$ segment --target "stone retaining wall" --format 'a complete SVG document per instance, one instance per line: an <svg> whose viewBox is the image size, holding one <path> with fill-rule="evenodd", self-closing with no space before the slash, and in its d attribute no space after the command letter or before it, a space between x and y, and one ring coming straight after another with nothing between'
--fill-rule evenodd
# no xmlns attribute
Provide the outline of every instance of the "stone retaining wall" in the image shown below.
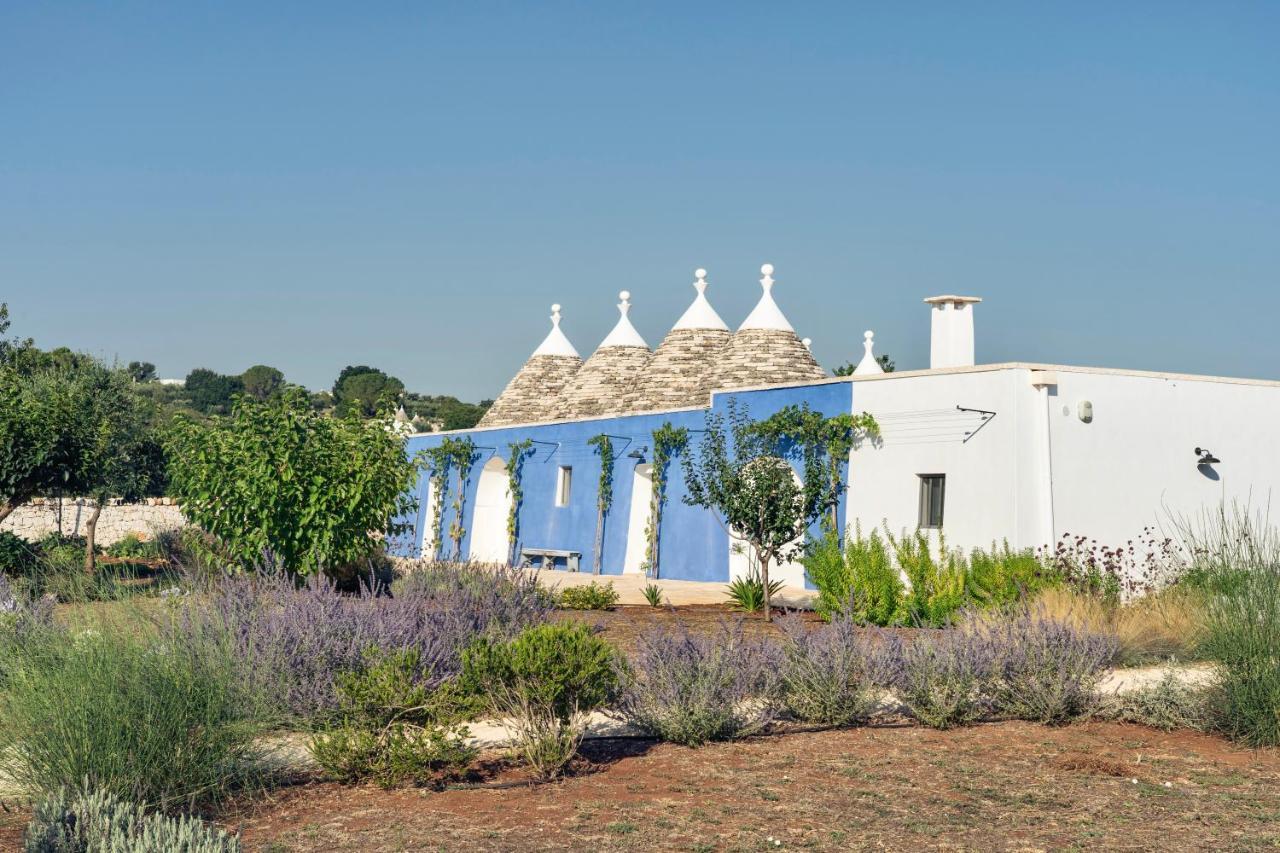
<svg viewBox="0 0 1280 853"><path fill-rule="evenodd" d="M153 498L141 503L131 504L112 503L104 507L97 526L96 542L106 547L132 533L144 539L150 539L157 530L171 529L183 526L185 521L178 507L171 498ZM67 535L83 535L85 524L93 509L89 502L74 498L38 498L20 507L0 524L0 530L10 531L29 541L37 541L47 535L58 530Z"/></svg>

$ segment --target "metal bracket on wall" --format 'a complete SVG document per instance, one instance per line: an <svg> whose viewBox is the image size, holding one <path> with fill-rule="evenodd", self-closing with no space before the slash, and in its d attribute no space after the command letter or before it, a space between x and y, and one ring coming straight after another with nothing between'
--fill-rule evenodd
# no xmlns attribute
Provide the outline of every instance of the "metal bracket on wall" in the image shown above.
<svg viewBox="0 0 1280 853"><path fill-rule="evenodd" d="M560 449L562 442L550 442L533 439L529 439L530 443L550 446L554 448L548 454L546 459L542 460L544 464L550 461L553 456Z"/></svg>
<svg viewBox="0 0 1280 853"><path fill-rule="evenodd" d="M974 429L966 432L962 443L966 443L992 420L996 416L997 412L965 407L957 405L956 409L961 412L974 413L982 415L981 423Z"/></svg>

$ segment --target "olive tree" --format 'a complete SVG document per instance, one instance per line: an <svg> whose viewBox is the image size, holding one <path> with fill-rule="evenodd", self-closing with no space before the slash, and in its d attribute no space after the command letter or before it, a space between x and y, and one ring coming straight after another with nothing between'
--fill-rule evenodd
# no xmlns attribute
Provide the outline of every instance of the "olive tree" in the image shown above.
<svg viewBox="0 0 1280 853"><path fill-rule="evenodd" d="M235 402L230 418L203 423L179 415L168 436L171 494L178 500L186 517L213 537L220 552L236 566L250 569L270 553L288 570L304 576L324 571L332 575L349 575L380 548L376 535L399 533L405 526L398 521L416 508L410 490L416 479L416 465L406 454L402 441L380 420L361 420L357 414L338 419L315 413L304 389L290 387L263 403L242 397Z"/></svg>
<svg viewBox="0 0 1280 853"><path fill-rule="evenodd" d="M698 450L683 457L687 504L712 509L726 531L744 540L749 545L763 583L766 620L771 618L769 576L770 566L799 557L807 531L830 508L837 504L843 487L842 479L832 476L833 464L838 468L839 458L832 459L831 448L844 445L832 439L838 435L852 441L858 431L873 431L876 423L869 416L825 418L807 408L791 407L764 421L752 422L746 409L730 401L727 419L718 413L707 413L704 434ZM799 478L789 460L800 466Z"/></svg>

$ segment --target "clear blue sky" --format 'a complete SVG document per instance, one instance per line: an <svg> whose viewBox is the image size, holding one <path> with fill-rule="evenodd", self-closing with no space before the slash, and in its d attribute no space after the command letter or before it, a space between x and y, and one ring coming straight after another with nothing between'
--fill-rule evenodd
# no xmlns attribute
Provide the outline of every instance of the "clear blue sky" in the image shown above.
<svg viewBox="0 0 1280 853"><path fill-rule="evenodd" d="M545 333L549 303L564 303L566 332L586 356L614 323L617 290L632 290L636 325L654 346L690 300L693 268L709 268L713 304L735 326L758 298L758 265L775 263L778 301L826 367L857 356L864 328L904 367L928 366L927 295L955 292L986 297L977 315L979 361L1030 360L1280 378L1280 3L855 4L851 3L358 3L5 3L0 6L0 300L9 302L16 333L122 360L152 360L166 377L204 366L230 373L264 361L309 387L326 387L346 363L371 363L401 377L413 391L493 397Z"/></svg>

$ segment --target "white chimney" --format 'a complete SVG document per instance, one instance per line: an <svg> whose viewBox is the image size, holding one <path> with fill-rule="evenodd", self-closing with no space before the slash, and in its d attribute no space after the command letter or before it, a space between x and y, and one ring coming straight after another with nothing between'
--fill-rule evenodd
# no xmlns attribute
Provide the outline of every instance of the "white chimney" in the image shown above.
<svg viewBox="0 0 1280 853"><path fill-rule="evenodd" d="M931 305L931 369L973 366L975 362L973 313L975 304L981 302L981 298L951 295L943 295L925 299L924 302Z"/></svg>

